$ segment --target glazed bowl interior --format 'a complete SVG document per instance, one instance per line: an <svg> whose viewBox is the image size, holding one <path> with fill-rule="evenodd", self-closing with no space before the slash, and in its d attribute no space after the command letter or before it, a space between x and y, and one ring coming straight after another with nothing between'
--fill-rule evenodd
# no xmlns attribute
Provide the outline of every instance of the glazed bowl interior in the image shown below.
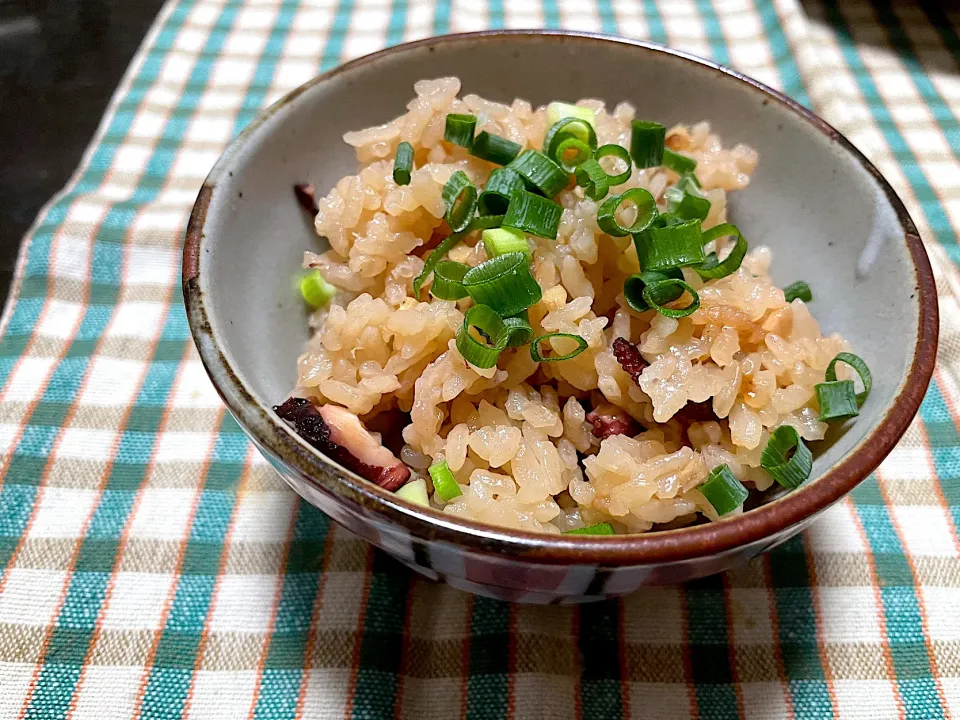
<svg viewBox="0 0 960 720"><path fill-rule="evenodd" d="M306 249L326 249L290 191L295 182L314 182L320 196L358 168L354 153L341 139L344 132L382 123L404 112L417 79L459 75L463 91L503 102L522 97L537 105L557 99L602 98L610 108L625 100L636 106L638 116L667 124L708 120L727 146L744 142L759 151L759 163L748 188L729 195L730 221L737 223L752 246L767 245L773 250L772 276L781 286L803 278L814 288L811 309L826 334L840 331L874 371L874 389L860 416L822 444L814 466L814 486L842 460L859 459L846 470L847 491L883 457L916 409L902 408L909 416L890 425L888 417L900 401L912 405L918 381L925 387L926 360L919 357L918 342L929 313L929 288L918 269L917 240L902 207L883 182L834 134L759 87L714 67L651 47L590 37L543 34L505 34L490 36L445 38L396 49L350 65L308 85L270 110L227 151L209 179L198 249L198 290L213 347L200 346L206 362L216 354L225 367L210 368L215 381L234 413L259 413L284 399L296 383L296 359L308 337L306 310L292 283ZM868 449L884 421L883 454ZM259 407L251 410L246 391Z"/></svg>

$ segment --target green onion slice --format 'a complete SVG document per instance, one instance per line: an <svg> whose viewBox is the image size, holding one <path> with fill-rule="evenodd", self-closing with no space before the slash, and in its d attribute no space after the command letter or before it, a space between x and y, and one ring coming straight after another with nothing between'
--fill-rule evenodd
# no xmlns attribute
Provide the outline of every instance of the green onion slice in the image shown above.
<svg viewBox="0 0 960 720"><path fill-rule="evenodd" d="M811 475L813 460L812 453L802 440L794 427L784 424L773 431L761 456L761 466L766 469L778 484L787 489L796 489Z"/></svg>
<svg viewBox="0 0 960 720"><path fill-rule="evenodd" d="M302 296L305 302L313 308L317 309L327 304L337 293L337 288L325 280L319 270L314 270L301 279L299 287Z"/></svg>
<svg viewBox="0 0 960 720"><path fill-rule="evenodd" d="M797 281L784 288L785 301L789 303L796 299L800 299L805 302L812 302L812 292L808 284L804 281Z"/></svg>
<svg viewBox="0 0 960 720"><path fill-rule="evenodd" d="M492 258L512 252L523 252L529 260L532 256L526 236L523 232L514 228L499 228L484 230L482 240L488 258Z"/></svg>
<svg viewBox="0 0 960 720"><path fill-rule="evenodd" d="M407 483L395 491L396 496L409 502L429 507L429 501L424 478L417 478Z"/></svg>
<svg viewBox="0 0 960 720"><path fill-rule="evenodd" d="M607 522L601 522L595 524L571 530L566 531L562 534L571 535L614 535L615 533L613 526Z"/></svg>
<svg viewBox="0 0 960 720"><path fill-rule="evenodd" d="M576 177L578 185L584 187L584 194L588 197L596 201L603 199L607 194L609 190L609 178L595 158L589 158L581 165L576 170Z"/></svg>
<svg viewBox="0 0 960 720"><path fill-rule="evenodd" d="M527 312L526 310L514 316L505 318L504 317L503 321L509 332L509 338L507 343L507 347L518 347L527 344L533 340L534 332L530 325Z"/></svg>
<svg viewBox="0 0 960 720"><path fill-rule="evenodd" d="M728 235L736 235L736 243L725 259L720 262L716 252L711 253L704 262L694 267L698 274L703 278L710 279L726 277L738 270L747 252L748 246L739 229L734 224L725 223L716 226L702 233L702 245Z"/></svg>
<svg viewBox="0 0 960 720"><path fill-rule="evenodd" d="M462 232L467 228L475 212L477 203L477 190L466 174L459 170L452 174L450 178L444 186L442 192L442 198L446 205L447 209L445 216L446 221L454 233Z"/></svg>
<svg viewBox="0 0 960 720"><path fill-rule="evenodd" d="M633 120L631 124L631 140L630 153L638 168L648 168L662 165L666 128L661 124L647 121Z"/></svg>
<svg viewBox="0 0 960 720"><path fill-rule="evenodd" d="M578 167L592 157L592 150L588 144L576 137L571 136L562 140L557 146L556 155L551 158L563 169L569 173L574 173ZM572 151L574 155L568 155Z"/></svg>
<svg viewBox="0 0 960 720"><path fill-rule="evenodd" d="M685 155L675 152L668 148L664 148L662 159L663 166L678 173L692 172L696 168L697 164L696 160Z"/></svg>
<svg viewBox="0 0 960 720"><path fill-rule="evenodd" d="M606 157L613 157L621 161L625 164L625 171L618 174L612 175L606 173L608 178L608 185L613 186L620 185L628 180L632 173L632 160L629 151L620 145L616 144L606 144L597 148L594 154L594 159L598 161Z"/></svg>
<svg viewBox="0 0 960 720"><path fill-rule="evenodd" d="M644 298L642 293L648 284L653 284L670 279L684 280L682 272L679 268L671 268L662 272L652 271L644 271L630 276L625 280L623 289L624 297L630 308L637 312L644 312L653 308ZM683 295L684 289L680 287L671 285L658 285L654 291L654 297L660 305L675 301Z"/></svg>
<svg viewBox="0 0 960 720"><path fill-rule="evenodd" d="M683 175L674 186L667 188L664 194L667 201L667 210L670 214L685 220L697 219L703 221L709 213L711 202L703 196L695 177L688 173Z"/></svg>
<svg viewBox="0 0 960 720"><path fill-rule="evenodd" d="M420 290L422 285L434 270L436 266L446 255L449 251L459 243L466 233L455 233L446 237L433 251L428 257L420 274L415 278L413 283L414 297L419 297Z"/></svg>
<svg viewBox="0 0 960 720"><path fill-rule="evenodd" d="M859 415L859 408L854 382L850 380L834 380L815 385L814 388L820 410L819 419L824 422L847 419Z"/></svg>
<svg viewBox="0 0 960 720"><path fill-rule="evenodd" d="M434 279L430 291L432 295L443 300L458 300L467 296L467 292L463 285L464 275L469 271L470 267L462 263L451 261L441 261L434 267Z"/></svg>
<svg viewBox="0 0 960 720"><path fill-rule="evenodd" d="M448 502L454 498L460 496L462 492L446 460L442 460L430 466L428 470L434 486L435 492L444 502Z"/></svg>
<svg viewBox="0 0 960 720"><path fill-rule="evenodd" d="M414 151L412 145L407 142L401 142L398 146L396 152L393 173L393 178L397 185L408 185L410 181L413 165Z"/></svg>
<svg viewBox="0 0 960 720"><path fill-rule="evenodd" d="M689 285L681 279L667 277L666 279L647 282L642 291L642 298L648 306L665 316L673 318L679 318L689 316L699 308L700 302L697 292ZM684 290L692 296L691 302L683 308L675 308L667 307L663 304L670 301L664 299L679 291L682 296Z"/></svg>
<svg viewBox="0 0 960 720"><path fill-rule="evenodd" d="M479 197L478 204L478 211L481 216L490 215L505 214L513 193L519 190L524 190L526 186L523 178L516 172L508 168L498 168L492 171Z"/></svg>
<svg viewBox="0 0 960 720"><path fill-rule="evenodd" d="M588 345L587 341L580 336L568 333L552 333L540 336L533 340L530 346L530 351L532 359L536 362L556 362L571 359L577 356L587 349ZM558 356L544 357L540 350L540 344L544 341L555 337L567 338L577 342L578 346L574 351Z"/></svg>
<svg viewBox="0 0 960 720"><path fill-rule="evenodd" d="M474 134L477 122L476 116L469 114L460 114L452 113L446 115L445 124L444 139L449 142L467 148L472 146L474 139Z"/></svg>
<svg viewBox="0 0 960 720"><path fill-rule="evenodd" d="M497 164L506 165L517 157L522 149L521 145L502 137L482 130L474 139L470 152L476 157Z"/></svg>
<svg viewBox="0 0 960 720"><path fill-rule="evenodd" d="M543 150L546 155L551 158L557 158L560 144L568 138L575 138L588 146L590 154L597 148L597 137L592 123L578 117L568 116L559 120L550 127L544 139Z"/></svg>
<svg viewBox="0 0 960 720"><path fill-rule="evenodd" d="M502 225L503 221L504 215L493 215L475 216L471 221L465 233L470 233L479 230L484 230L498 228Z"/></svg>
<svg viewBox="0 0 960 720"><path fill-rule="evenodd" d="M747 498L749 494L747 490L733 474L726 463L715 468L709 475L707 480L697 488L701 493L714 508L718 515L722 516L740 507Z"/></svg>
<svg viewBox="0 0 960 720"><path fill-rule="evenodd" d="M653 225L642 232L633 234L640 266L645 270L665 271L669 268L703 264L705 260L700 222L696 220L678 222L669 216L661 216Z"/></svg>
<svg viewBox="0 0 960 720"><path fill-rule="evenodd" d="M526 150L510 163L508 167L516 172L525 180L528 187L538 190L546 197L551 198L567 187L570 175L548 156L538 150Z"/></svg>
<svg viewBox="0 0 960 720"><path fill-rule="evenodd" d="M857 404L862 406L872 388L872 375L866 363L858 356L854 354L846 352L841 352L836 355L828 365L825 374L825 378L827 382L837 381L836 370L836 364L841 361L853 368L859 375L864 387L864 391L856 395Z"/></svg>
<svg viewBox="0 0 960 720"><path fill-rule="evenodd" d="M488 306L496 311L503 317L515 315L541 300L542 290L531 272L529 258L523 252L512 252L492 258L469 270L463 278L463 285L469 295L476 303Z"/></svg>
<svg viewBox="0 0 960 720"><path fill-rule="evenodd" d="M605 200L598 210L597 221L600 229L611 236L620 237L641 232L650 226L657 217L658 213L655 199L649 191L641 188L632 188L621 194L614 195ZM620 224L616 216L618 209L624 204L632 201L636 208L636 218L632 224L626 227Z"/></svg>
<svg viewBox="0 0 960 720"><path fill-rule="evenodd" d="M548 239L556 239L562 212L561 206L551 200L524 190L518 190L513 193L503 221L503 226L515 228L534 235Z"/></svg>
<svg viewBox="0 0 960 720"><path fill-rule="evenodd" d="M456 334L456 346L463 357L471 364L482 369L494 367L501 352L506 348L511 333L497 312L486 305L478 304L468 309L465 314L463 324ZM482 342L471 333L471 328L475 328L489 342Z"/></svg>
<svg viewBox="0 0 960 720"><path fill-rule="evenodd" d="M547 106L546 113L547 125L552 126L564 118L576 118L592 126L595 119L595 112L589 108L582 107L575 105L556 101L551 103Z"/></svg>

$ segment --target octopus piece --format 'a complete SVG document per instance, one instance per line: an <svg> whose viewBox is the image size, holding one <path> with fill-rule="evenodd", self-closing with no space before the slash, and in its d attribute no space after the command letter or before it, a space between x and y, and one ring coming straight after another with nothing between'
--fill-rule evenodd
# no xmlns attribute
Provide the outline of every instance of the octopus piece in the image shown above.
<svg viewBox="0 0 960 720"><path fill-rule="evenodd" d="M622 337L617 337L612 344L612 350L617 361L625 372L629 374L639 387L639 380L642 370L648 366L647 361L643 358L637 345L630 342L626 339Z"/></svg>
<svg viewBox="0 0 960 720"><path fill-rule="evenodd" d="M406 483L410 476L410 470L388 449L367 430L355 414L343 408L333 405L314 406L308 399L294 397L273 408L280 418L290 423L301 437L329 457L343 466L389 491L394 491Z"/></svg>
<svg viewBox="0 0 960 720"><path fill-rule="evenodd" d="M642 428L626 411L610 403L600 403L586 415L586 421L593 425L593 435L602 439L615 435L625 434L631 436L636 435Z"/></svg>

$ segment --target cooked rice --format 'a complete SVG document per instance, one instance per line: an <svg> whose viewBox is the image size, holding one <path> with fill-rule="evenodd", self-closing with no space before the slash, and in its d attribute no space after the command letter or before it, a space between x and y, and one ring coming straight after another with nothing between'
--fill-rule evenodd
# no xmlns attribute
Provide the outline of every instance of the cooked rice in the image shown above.
<svg viewBox="0 0 960 720"><path fill-rule="evenodd" d="M537 239L532 268L544 295L528 312L535 333L566 332L583 336L589 349L571 360L537 365L526 348L505 351L496 367L482 371L464 361L453 340L471 301L415 300L412 287L434 231L440 228L445 209L440 190L453 172L461 169L480 187L495 167L442 140L446 113L477 114L478 128L539 149L546 130L545 110L518 99L509 106L460 93L458 78L418 81L406 114L382 125L343 136L356 149L361 171L343 179L320 201L315 230L331 242L325 254L306 253L305 266L317 269L341 291L331 305L312 315L315 334L299 361L299 395L344 406L366 420L393 407L410 413L401 459L422 477L431 463L445 458L464 493L446 505L435 495L430 502L449 513L503 526L555 533L607 520L620 532L642 532L661 524L693 523L699 513L715 521L716 513L697 489L712 468L725 463L746 486L764 491L773 481L760 467L760 454L773 428L792 424L806 441L822 440L827 426L818 420L813 385L823 381L827 363L848 344L837 334L822 338L818 324L800 299L788 304L767 273L772 253L756 243L738 271L725 278L704 282L695 272L684 270L685 280L699 292L702 307L689 317L674 320L654 312L630 312L622 297L623 280L640 269L631 239L606 236L596 226L597 203L584 197L581 188L566 189L556 199L564 208L557 241ZM706 122L669 129L666 144L697 159L696 175L712 205L704 229L726 221L726 193L746 187L758 159L755 151L741 144L725 150ZM596 99L577 103L595 110L598 142L628 146L634 107L622 102L610 112ZM585 414L603 401L624 409L647 429L636 436L595 437ZM610 346L620 336L638 344L648 364L638 386L616 361ZM617 191L645 187L662 203L664 190L678 175L661 167L635 171ZM392 179L393 155L402 140L415 147L415 168L408 186L397 186ZM478 233L451 251L448 258L474 266L487 259ZM717 419L674 417L689 403L709 402ZM550 341L557 354L569 351L570 339Z"/></svg>

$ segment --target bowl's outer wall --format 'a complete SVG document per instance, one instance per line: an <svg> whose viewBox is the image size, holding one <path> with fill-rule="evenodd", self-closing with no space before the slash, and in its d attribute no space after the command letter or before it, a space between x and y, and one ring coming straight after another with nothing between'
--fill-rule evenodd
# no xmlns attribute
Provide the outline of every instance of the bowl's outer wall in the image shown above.
<svg viewBox="0 0 960 720"><path fill-rule="evenodd" d="M730 220L738 224L752 246L768 245L774 252L773 277L782 285L802 278L810 283L815 297L811 307L826 332L841 332L874 371L874 389L859 418L832 438L815 463L815 477L853 450L887 413L902 384L914 350L919 314L913 270L896 214L874 178L833 139L760 92L716 70L649 49L577 38L502 36L455 43L422 44L354 66L308 89L278 109L220 163L205 222L200 276L211 327L228 362L259 402L268 407L284 398L296 381L295 361L307 337L306 314L293 282L305 249L325 249L293 197L292 184L312 181L321 195L358 168L352 149L340 140L344 132L381 123L403 112L418 79L457 74L462 79L463 91L506 102L520 96L537 105L556 99L601 98L611 108L622 100L636 105L638 117L670 124L708 119L727 146L743 141L758 150L761 159L748 189L730 195ZM320 505L336 518L328 502Z"/></svg>

